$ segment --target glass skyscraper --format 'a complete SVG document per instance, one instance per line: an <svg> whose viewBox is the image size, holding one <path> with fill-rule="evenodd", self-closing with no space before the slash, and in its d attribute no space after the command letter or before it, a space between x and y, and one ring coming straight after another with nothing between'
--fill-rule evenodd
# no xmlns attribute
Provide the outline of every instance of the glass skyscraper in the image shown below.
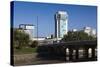
<svg viewBox="0 0 100 67"><path fill-rule="evenodd" d="M55 37L58 38L62 38L66 33L67 35L68 29L68 16L67 12L63 11L58 11L55 16Z"/></svg>

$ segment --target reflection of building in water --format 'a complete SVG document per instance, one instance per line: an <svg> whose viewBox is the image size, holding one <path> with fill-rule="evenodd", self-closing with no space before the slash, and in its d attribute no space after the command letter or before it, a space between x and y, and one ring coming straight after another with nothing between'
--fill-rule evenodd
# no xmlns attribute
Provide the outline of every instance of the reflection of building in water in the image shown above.
<svg viewBox="0 0 100 67"><path fill-rule="evenodd" d="M62 38L66 33L67 35L68 29L68 25L67 27L68 23L68 16L67 12L63 11L58 11L55 16L55 37L58 38Z"/></svg>
<svg viewBox="0 0 100 67"><path fill-rule="evenodd" d="M35 35L35 26L31 24L20 24L19 27L21 29L26 33L29 34L30 38L32 39Z"/></svg>

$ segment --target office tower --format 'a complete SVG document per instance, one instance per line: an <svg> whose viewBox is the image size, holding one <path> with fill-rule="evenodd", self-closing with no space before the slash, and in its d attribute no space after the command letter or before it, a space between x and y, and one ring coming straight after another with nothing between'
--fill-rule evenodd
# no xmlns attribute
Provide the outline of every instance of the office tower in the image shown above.
<svg viewBox="0 0 100 67"><path fill-rule="evenodd" d="M55 15L55 37L58 38L62 38L66 33L67 35L68 29L68 16L67 12L63 11L58 11Z"/></svg>

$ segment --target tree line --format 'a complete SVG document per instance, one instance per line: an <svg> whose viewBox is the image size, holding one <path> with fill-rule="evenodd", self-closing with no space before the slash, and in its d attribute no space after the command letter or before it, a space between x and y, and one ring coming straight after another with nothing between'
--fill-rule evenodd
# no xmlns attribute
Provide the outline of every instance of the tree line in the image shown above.
<svg viewBox="0 0 100 67"><path fill-rule="evenodd" d="M38 46L38 41L32 41L30 38L29 34L27 34L24 30L16 28L16 30L14 27L13 32L13 42L14 48L21 49L23 47L29 47L33 48ZM64 36L61 41L67 42L68 41L73 41L86 40L96 40L97 38L89 35L86 33L82 31L78 31L74 32L73 31L69 31L68 34L64 35Z"/></svg>
<svg viewBox="0 0 100 67"><path fill-rule="evenodd" d="M79 31L73 32L74 31L69 31L68 34L64 35L64 38L63 36L62 41L68 42L66 41L72 41L85 40L96 40L96 37L94 37L90 35L89 35L83 31Z"/></svg>

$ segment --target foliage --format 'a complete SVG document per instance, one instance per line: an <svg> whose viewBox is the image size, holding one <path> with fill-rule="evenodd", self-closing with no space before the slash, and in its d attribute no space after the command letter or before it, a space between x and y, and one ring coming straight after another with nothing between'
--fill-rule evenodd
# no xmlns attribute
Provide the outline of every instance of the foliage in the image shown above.
<svg viewBox="0 0 100 67"><path fill-rule="evenodd" d="M23 31L25 30L20 29L22 30L18 29L14 29L13 32L13 42L14 46L17 46L15 47L19 49L23 47L21 46L27 46L30 40L30 38L28 34Z"/></svg>
<svg viewBox="0 0 100 67"><path fill-rule="evenodd" d="M33 41L31 45L32 48L34 48L38 46L38 41Z"/></svg>
<svg viewBox="0 0 100 67"><path fill-rule="evenodd" d="M75 32L69 31L67 35L64 35L63 39L62 37L62 41L70 41L83 40L94 40L95 38L91 36L90 36L86 33L82 32L84 31L79 31Z"/></svg>

